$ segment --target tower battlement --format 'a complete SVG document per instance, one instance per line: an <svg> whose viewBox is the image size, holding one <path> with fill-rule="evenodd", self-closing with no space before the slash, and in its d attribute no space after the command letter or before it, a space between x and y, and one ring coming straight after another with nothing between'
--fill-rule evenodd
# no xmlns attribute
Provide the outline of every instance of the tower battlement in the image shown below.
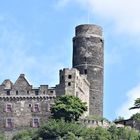
<svg viewBox="0 0 140 140"><path fill-rule="evenodd" d="M96 35L102 37L102 28L99 26L92 24L82 24L84 25L80 25L76 27L75 32L75 36L90 36L88 35L95 36Z"/></svg>

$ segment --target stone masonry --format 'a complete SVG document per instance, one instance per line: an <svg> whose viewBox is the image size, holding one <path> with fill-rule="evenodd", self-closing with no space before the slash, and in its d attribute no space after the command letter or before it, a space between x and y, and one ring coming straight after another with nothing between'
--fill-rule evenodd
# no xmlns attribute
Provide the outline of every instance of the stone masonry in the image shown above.
<svg viewBox="0 0 140 140"><path fill-rule="evenodd" d="M67 95L71 95L79 97L82 101L87 103L88 111L84 113L82 117L90 115L89 114L89 87L90 85L85 75L80 75L79 71L74 68L70 69L66 68L62 70L60 70L60 83L55 87L51 87L51 88L47 85L41 85L37 88L33 88L33 86L29 84L24 74L20 74L20 75L14 84L8 79L4 80L4 81L0 86L0 132L4 132L7 136L11 130L13 134L22 129L31 127L36 128L38 127L46 121L47 121L51 114L50 112L50 108L53 104L56 97L57 96L61 96L65 94Z"/></svg>
<svg viewBox="0 0 140 140"><path fill-rule="evenodd" d="M103 68L104 63L103 54L103 45L102 30L100 26L94 25L84 24L86 25L80 25L76 27L76 31L75 36L73 39L73 67L78 69L80 72L80 74L84 74L87 75L87 80L89 81L90 85L89 111L90 115L103 116Z"/></svg>
<svg viewBox="0 0 140 140"><path fill-rule="evenodd" d="M68 95L72 95L80 98L82 101L87 103L88 111L86 112L85 112L84 116L88 116L89 115L89 87L90 85L88 81L87 80L86 75L81 75L78 70L74 68L70 69L66 68L68 69L64 68L66 69L60 70L60 84L56 86L56 95L58 96L65 95L63 94Z"/></svg>
<svg viewBox="0 0 140 140"><path fill-rule="evenodd" d="M26 78L24 74L20 74L18 78L15 83L12 82L8 79L4 80L0 86L0 131L5 133L8 135L12 132L14 133L22 129L31 127L35 128L38 127L49 118L51 114L50 112L50 108L54 102L54 101L57 96L61 96L65 94L68 95L72 95L80 98L82 101L87 103L88 111L82 116L94 115L99 116L103 116L103 47L102 30L100 26L85 24L87 25L81 25L76 27L76 34L73 40L73 68L65 68L59 71L59 83L54 87L50 87L47 85L40 85L37 89L30 85Z"/></svg>
<svg viewBox="0 0 140 140"><path fill-rule="evenodd" d="M22 130L20 129L31 127L35 128L40 126L43 122L45 122L50 115L50 107L53 103L56 96L55 91L55 89L50 88L49 89L47 85L42 85L38 88L32 88L32 87L28 82L25 77L22 73L14 84L9 80L5 80L0 86L0 130L1 132Z"/></svg>

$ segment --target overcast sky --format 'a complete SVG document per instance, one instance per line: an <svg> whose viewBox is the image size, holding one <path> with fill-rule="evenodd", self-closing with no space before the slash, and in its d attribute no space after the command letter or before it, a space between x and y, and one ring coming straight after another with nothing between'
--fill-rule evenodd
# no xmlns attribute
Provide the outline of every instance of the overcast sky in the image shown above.
<svg viewBox="0 0 140 140"><path fill-rule="evenodd" d="M132 106L135 99L140 96L140 15L139 0L115 0L117 1L109 0L5 0L1 0L0 5L0 70L1 68L0 77L0 82L2 83L4 79L11 79L14 83L20 73L24 73L31 84L38 87L41 84L47 84L54 87L58 82L58 77L59 69L71 67L72 63L72 38L74 35L74 29L76 25L88 23L103 26L105 44L104 48L105 58L105 67L104 90L104 116L109 119L112 120L120 116L129 117L135 111L129 111L128 108Z"/></svg>

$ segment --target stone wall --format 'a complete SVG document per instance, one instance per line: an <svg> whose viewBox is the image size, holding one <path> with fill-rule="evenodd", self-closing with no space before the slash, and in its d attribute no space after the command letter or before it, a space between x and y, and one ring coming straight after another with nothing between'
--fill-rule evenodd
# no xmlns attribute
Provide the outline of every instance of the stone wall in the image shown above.
<svg viewBox="0 0 140 140"><path fill-rule="evenodd" d="M83 115L85 116L89 115L89 87L90 85L85 75L81 75L77 69L74 68L70 69L66 68L62 70L60 70L60 84L56 86L56 96L60 96L65 94L66 95L72 95L77 97L81 99L82 101L87 103L88 111Z"/></svg>
<svg viewBox="0 0 140 140"><path fill-rule="evenodd" d="M87 78L90 84L90 94L89 109L90 115L103 116L103 68L104 63L103 54L104 56L103 50L103 46L102 31L101 27L100 27L96 25L81 25L76 27L76 34L74 38L73 39L73 67L78 69L80 72L80 74L84 74L87 75Z"/></svg>
<svg viewBox="0 0 140 140"><path fill-rule="evenodd" d="M13 135L14 134L20 130L31 127L34 128L38 127L42 124L47 121L51 114L50 112L50 108L53 103L54 103L54 99L56 98L55 93L55 88L49 88L48 85L41 85L41 86L37 88L33 88L32 85L30 85L26 79L24 74L21 74L18 78L14 84L9 80L8 79L3 82L0 86L0 132L4 133L8 139L6 140L10 140Z"/></svg>
<svg viewBox="0 0 140 140"><path fill-rule="evenodd" d="M79 122L87 126L88 127L92 127L94 128L99 127L108 128L113 124L109 122L104 120L98 121L100 120L96 120L92 119L94 120L86 119L80 119Z"/></svg>

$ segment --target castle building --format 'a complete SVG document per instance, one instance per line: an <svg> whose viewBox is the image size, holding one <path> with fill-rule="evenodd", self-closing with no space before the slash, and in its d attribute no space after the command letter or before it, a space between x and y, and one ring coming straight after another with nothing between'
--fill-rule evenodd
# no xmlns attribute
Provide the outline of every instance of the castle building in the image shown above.
<svg viewBox="0 0 140 140"><path fill-rule="evenodd" d="M29 84L23 73L18 78L15 83L14 83L7 79L0 86L0 132L18 131L24 128L35 127L33 128L39 127L42 123L46 121L50 115L50 108L54 102L54 101L57 96L68 95L72 95L80 98L82 101L87 103L88 111L82 116L94 115L99 116L103 116L103 46L102 31L101 27L94 25L84 24L86 25L81 25L76 27L76 34L73 40L73 68L65 68L59 71L59 83L54 87L50 87L47 85L40 85L40 87L36 88Z"/></svg>
<svg viewBox="0 0 140 140"><path fill-rule="evenodd" d="M102 31L101 27L100 27L96 25L91 25L87 24L89 25L80 25L76 27L76 31L75 36L73 39L73 67L79 70L80 72L80 74L84 74L87 75L87 80L88 80L90 84L89 107L89 111L90 115L103 116L103 81L104 63L103 54L104 56L103 49L103 44Z"/></svg>

